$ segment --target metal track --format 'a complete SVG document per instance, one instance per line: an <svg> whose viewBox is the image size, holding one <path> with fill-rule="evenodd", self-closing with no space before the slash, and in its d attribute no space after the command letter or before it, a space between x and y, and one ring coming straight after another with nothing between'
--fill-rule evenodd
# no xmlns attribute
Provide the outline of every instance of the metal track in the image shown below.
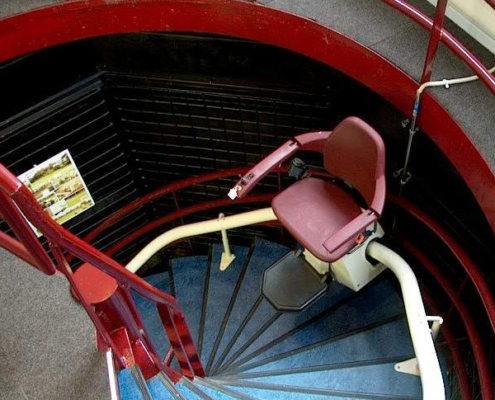
<svg viewBox="0 0 495 400"><path fill-rule="evenodd" d="M148 386L144 377L141 370L137 364L134 365L134 366L130 368L131 373L139 390L142 395L144 400L153 400L153 398L149 390Z"/></svg>

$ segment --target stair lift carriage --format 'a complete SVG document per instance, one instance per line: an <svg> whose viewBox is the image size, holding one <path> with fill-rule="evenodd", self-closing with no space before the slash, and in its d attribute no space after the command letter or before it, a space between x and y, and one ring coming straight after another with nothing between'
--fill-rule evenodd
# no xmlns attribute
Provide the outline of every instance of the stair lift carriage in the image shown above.
<svg viewBox="0 0 495 400"><path fill-rule="evenodd" d="M384 206L386 190L385 177L385 150L383 141L377 132L363 121L355 117L350 117L341 122L334 131L309 133L297 136L286 143L254 167L239 181L229 194L232 199L245 197L263 177L300 150L318 151L324 155L324 167L329 173L342 179L356 188L368 204L368 209L362 210L352 196L337 185L322 179L308 178L300 180L281 193L273 200L272 205L275 213L282 224L290 233L319 259L330 263L339 259L363 241L361 235L367 236L367 228L373 225L381 215Z"/></svg>
<svg viewBox="0 0 495 400"><path fill-rule="evenodd" d="M312 132L294 137L264 159L243 176L229 192L229 197L233 200L246 196L262 178L300 151L316 151L323 154L325 169L332 175L342 180L357 190L368 206L363 209L355 198L340 186L327 180L303 176L299 159L295 166L302 178L276 196L272 202L273 211L279 221L305 249L302 255L300 251L290 253L265 271L263 279L263 294L278 311L301 311L321 297L328 288L322 277L332 269L332 274L337 281L356 291L360 289L385 269L385 265L391 269L400 281L408 317L414 314L420 318L409 318L409 327L417 358L402 363L413 372L408 372L397 363L395 370L420 375L422 379L424 399L438 399L445 398L443 382L430 331L423 326L427 320L416 279L407 264L398 256L380 244L371 242L385 234L377 222L383 211L386 193L385 172L385 148L382 138L372 127L357 117L348 117L332 131ZM366 254L384 263L373 265L368 261ZM399 269L392 264L400 264ZM405 288L412 283L414 287Z"/></svg>
<svg viewBox="0 0 495 400"><path fill-rule="evenodd" d="M311 177L304 177L286 189L272 200L273 210L279 221L306 249L302 255L292 253L268 270L265 275L263 283L264 294L278 310L299 311L311 304L323 294L328 286L322 280L322 275L328 274L330 263L336 280L357 291L384 269L379 265L375 267L368 262L365 256L366 245L374 238L384 236L377 222L383 210L385 199L385 147L380 135L360 118L350 117L340 123L333 131L306 133L288 141L249 171L236 185L229 194L231 198L245 197L263 177L301 149L323 153L325 169L332 175L339 178L356 189L366 202L366 208L362 208L353 195L339 185L328 180Z"/></svg>

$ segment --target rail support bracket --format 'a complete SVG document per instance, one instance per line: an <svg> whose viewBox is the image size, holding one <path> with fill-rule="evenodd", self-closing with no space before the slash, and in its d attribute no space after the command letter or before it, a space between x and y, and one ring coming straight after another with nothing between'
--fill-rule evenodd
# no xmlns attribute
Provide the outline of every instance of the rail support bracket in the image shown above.
<svg viewBox="0 0 495 400"><path fill-rule="evenodd" d="M421 376L417 360L417 358L414 358L395 364L394 369L398 372L417 376ZM434 342L438 336L441 326L443 323L443 319L439 316L426 316L427 321L433 323L430 330L432 335Z"/></svg>
<svg viewBox="0 0 495 400"><path fill-rule="evenodd" d="M231 253L230 245L229 244L227 234L227 230L223 226L222 222L224 221L225 217L223 213L220 213L218 219L219 223L220 221L222 239L224 250L221 255L220 268L221 271L225 271L235 259L237 257Z"/></svg>
<svg viewBox="0 0 495 400"><path fill-rule="evenodd" d="M394 369L398 372L411 375L420 376L422 376L421 375L416 357L408 360L395 364Z"/></svg>

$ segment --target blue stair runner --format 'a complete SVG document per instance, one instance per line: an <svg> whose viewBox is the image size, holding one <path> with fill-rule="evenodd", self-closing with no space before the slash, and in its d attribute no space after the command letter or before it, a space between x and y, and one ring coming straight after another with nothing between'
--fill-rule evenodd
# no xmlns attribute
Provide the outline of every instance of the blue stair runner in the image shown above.
<svg viewBox="0 0 495 400"><path fill-rule="evenodd" d="M261 296L261 281L263 272L288 252L289 248L257 238L251 248L232 247L236 258L226 271L219 271L222 245L213 245L209 255L178 258L169 263L169 271L145 278L148 282L163 291L175 295L182 307L208 376L191 382L184 378L170 390L157 375L146 382L153 399L202 399L211 400L242 399L304 400L357 399L422 399L420 379L415 376L399 373L394 370L394 364L414 357L402 299L393 284L393 277L385 274L357 293L333 282L324 297L300 313L281 312L274 309L268 301ZM155 309L150 303L135 295L136 302L155 345L163 358L170 345ZM129 369L118 372L121 396L124 400L145 399ZM443 371L445 362L441 360Z"/></svg>

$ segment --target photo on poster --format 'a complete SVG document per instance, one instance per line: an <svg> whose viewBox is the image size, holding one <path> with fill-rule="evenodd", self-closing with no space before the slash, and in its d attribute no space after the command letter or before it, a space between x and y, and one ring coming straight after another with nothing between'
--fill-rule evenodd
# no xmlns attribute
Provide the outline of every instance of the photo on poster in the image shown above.
<svg viewBox="0 0 495 400"><path fill-rule="evenodd" d="M18 179L22 181L33 194L36 199L49 215L57 222L61 224L75 217L84 211L95 205L94 201L81 175L70 154L69 150L65 150L18 176ZM34 229L38 237L42 235L35 229Z"/></svg>

